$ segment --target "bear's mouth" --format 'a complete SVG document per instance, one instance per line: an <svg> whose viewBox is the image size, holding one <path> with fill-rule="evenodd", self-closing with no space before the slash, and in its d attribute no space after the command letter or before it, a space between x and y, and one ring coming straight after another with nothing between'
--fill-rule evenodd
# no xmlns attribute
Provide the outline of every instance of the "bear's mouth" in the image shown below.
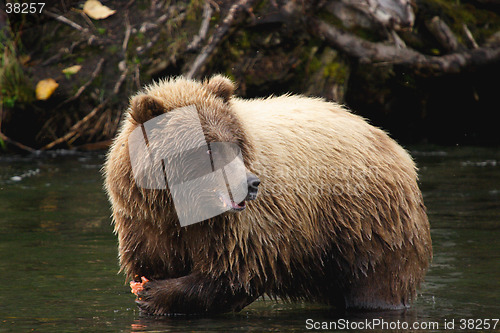
<svg viewBox="0 0 500 333"><path fill-rule="evenodd" d="M226 193L221 193L221 191L215 190L213 191L217 193L217 195L219 200L224 208L228 210L233 212L242 211L246 208L246 202L250 200L255 200L257 196L257 191L255 190L250 190L249 188L249 191L244 199L238 202L235 202L231 196Z"/></svg>
<svg viewBox="0 0 500 333"><path fill-rule="evenodd" d="M225 208L230 208L230 211L241 211L245 209L246 207L246 201L244 200L238 203L235 202L230 198L224 195L220 195L219 197L222 203Z"/></svg>

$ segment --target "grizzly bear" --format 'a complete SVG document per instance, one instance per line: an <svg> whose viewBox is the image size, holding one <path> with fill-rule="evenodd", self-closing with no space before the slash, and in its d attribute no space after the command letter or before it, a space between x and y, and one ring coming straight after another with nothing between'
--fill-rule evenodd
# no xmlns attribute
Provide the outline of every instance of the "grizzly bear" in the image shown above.
<svg viewBox="0 0 500 333"><path fill-rule="evenodd" d="M384 132L340 105L317 98L287 95L262 99L245 100L233 96L235 85L229 78L218 75L202 82L178 78L157 82L133 97L118 134L108 153L104 168L105 185L112 207L114 226L119 239L119 256L121 267L131 281L140 309L150 314L193 314L238 311L263 295L286 301L308 301L325 303L341 309L399 309L409 306L428 267L432 254L429 224L417 178L416 166L407 152ZM208 219L185 226L180 225L169 187L151 188L140 186L132 171L129 141L132 131L154 118L186 106L195 107L207 143L230 143L238 147L248 176L248 195L240 202L230 202L230 209ZM190 140L177 139L172 142L165 138L164 142L184 147ZM168 169L173 161L159 157L162 169ZM195 128L187 124L182 130L188 134ZM176 120L182 125L182 117Z"/></svg>

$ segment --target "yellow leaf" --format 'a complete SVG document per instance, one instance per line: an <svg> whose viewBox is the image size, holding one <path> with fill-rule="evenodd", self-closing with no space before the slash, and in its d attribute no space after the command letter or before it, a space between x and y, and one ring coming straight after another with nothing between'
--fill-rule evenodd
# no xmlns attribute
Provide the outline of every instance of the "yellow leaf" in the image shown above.
<svg viewBox="0 0 500 333"><path fill-rule="evenodd" d="M54 79L50 78L48 79L42 80L37 83L36 88L36 96L37 100L45 100L49 98L53 93L59 85Z"/></svg>
<svg viewBox="0 0 500 333"><path fill-rule="evenodd" d="M103 5L97 0L87 0L84 5L83 10L88 16L96 20L104 19L112 15L116 12L116 10L112 10L108 7Z"/></svg>
<svg viewBox="0 0 500 333"><path fill-rule="evenodd" d="M69 67L62 70L63 73L68 75L72 75L75 74L80 71L80 70L82 66L80 65L75 65L70 67Z"/></svg>

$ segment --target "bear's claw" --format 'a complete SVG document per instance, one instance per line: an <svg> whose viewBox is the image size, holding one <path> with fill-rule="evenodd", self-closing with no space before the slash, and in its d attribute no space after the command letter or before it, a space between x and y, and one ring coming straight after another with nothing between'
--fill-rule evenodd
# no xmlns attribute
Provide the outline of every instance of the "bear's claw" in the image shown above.
<svg viewBox="0 0 500 333"><path fill-rule="evenodd" d="M141 278L141 282L130 281L131 292L137 296L140 292L144 291L144 284L150 281L145 277L143 275Z"/></svg>

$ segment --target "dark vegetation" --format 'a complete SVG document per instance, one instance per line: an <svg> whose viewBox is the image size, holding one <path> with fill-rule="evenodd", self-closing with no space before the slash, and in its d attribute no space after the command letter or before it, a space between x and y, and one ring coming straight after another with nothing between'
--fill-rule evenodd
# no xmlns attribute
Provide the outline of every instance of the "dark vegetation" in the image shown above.
<svg viewBox="0 0 500 333"><path fill-rule="evenodd" d="M402 143L477 144L500 144L500 134L497 123L500 64L500 1L419 0L415 1L395 0L389 7L367 8L364 1L220 0L175 1L161 0L100 1L117 13L101 20L90 19L82 10L85 1L61 0L47 3L41 14L7 14L3 3L0 14L0 143L5 151L64 148L95 149L105 148L115 133L130 96L144 85L161 78L177 75L200 78L216 73L226 74L238 83L237 95L248 98L289 92L322 97L343 103L388 131ZM53 78L60 85L47 100L37 100L34 94L37 81ZM61 70L79 64L80 72L63 74Z"/></svg>

